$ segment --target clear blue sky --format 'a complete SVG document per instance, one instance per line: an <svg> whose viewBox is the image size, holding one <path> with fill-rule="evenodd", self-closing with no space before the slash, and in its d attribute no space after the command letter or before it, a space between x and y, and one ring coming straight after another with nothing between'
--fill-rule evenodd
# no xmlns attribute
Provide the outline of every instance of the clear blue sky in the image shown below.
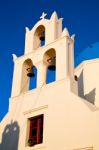
<svg viewBox="0 0 99 150"><path fill-rule="evenodd" d="M36 22L38 21L40 16L43 11L47 13L47 17L49 18L51 14L54 10L58 13L59 17L63 17L64 19L63 23L63 27L67 27L70 33L71 34L75 33L76 35L75 49L75 53L79 53L93 43L99 42L99 0L1 0L0 3L0 69L0 120L1 120L8 110L9 98L11 93L11 89L13 72L13 68L12 53L14 53L18 55L16 56L21 56L24 52L25 27L27 26L31 29Z"/></svg>

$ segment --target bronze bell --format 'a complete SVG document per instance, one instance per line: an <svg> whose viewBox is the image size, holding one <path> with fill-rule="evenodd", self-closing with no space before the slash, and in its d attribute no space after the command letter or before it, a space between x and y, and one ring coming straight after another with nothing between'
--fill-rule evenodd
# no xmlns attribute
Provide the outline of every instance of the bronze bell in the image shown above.
<svg viewBox="0 0 99 150"><path fill-rule="evenodd" d="M47 60L49 64L49 65L48 69L52 71L55 71L56 69L56 65L55 67L56 61L56 57L54 57L56 56L52 57Z"/></svg>
<svg viewBox="0 0 99 150"><path fill-rule="evenodd" d="M27 74L28 77L34 77L35 75L33 71L33 67L28 67L30 68L27 68L28 73Z"/></svg>
<svg viewBox="0 0 99 150"><path fill-rule="evenodd" d="M30 147L35 145L37 143L32 140L34 139L29 139L28 142L28 146L30 146Z"/></svg>
<svg viewBox="0 0 99 150"><path fill-rule="evenodd" d="M56 66L54 65L50 65L48 68L49 70L54 71L56 70Z"/></svg>
<svg viewBox="0 0 99 150"><path fill-rule="evenodd" d="M45 33L43 32L40 37L41 42L42 41L45 41Z"/></svg>
<svg viewBox="0 0 99 150"><path fill-rule="evenodd" d="M78 77L75 75L74 77L75 81L78 81Z"/></svg>

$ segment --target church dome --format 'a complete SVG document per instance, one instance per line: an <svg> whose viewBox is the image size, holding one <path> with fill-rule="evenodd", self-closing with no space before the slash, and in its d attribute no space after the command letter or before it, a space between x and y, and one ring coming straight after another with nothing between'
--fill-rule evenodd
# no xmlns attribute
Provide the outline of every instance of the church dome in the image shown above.
<svg viewBox="0 0 99 150"><path fill-rule="evenodd" d="M89 60L97 58L99 58L99 42L98 42L96 43L95 43L91 45L84 50L76 57L75 58L75 66L79 65L82 61Z"/></svg>

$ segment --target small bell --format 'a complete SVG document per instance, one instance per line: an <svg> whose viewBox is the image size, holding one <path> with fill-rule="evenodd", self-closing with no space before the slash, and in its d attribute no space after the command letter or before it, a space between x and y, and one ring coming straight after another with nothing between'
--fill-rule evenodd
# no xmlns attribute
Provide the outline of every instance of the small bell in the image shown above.
<svg viewBox="0 0 99 150"><path fill-rule="evenodd" d="M55 67L56 61L56 57L51 57L51 58L47 60L49 64L49 65L48 69L54 71L56 70L56 65Z"/></svg>
<svg viewBox="0 0 99 150"><path fill-rule="evenodd" d="M78 81L78 77L75 75L74 77L75 81Z"/></svg>
<svg viewBox="0 0 99 150"><path fill-rule="evenodd" d="M56 66L54 65L52 65L48 67L49 70L54 71L56 70Z"/></svg>
<svg viewBox="0 0 99 150"><path fill-rule="evenodd" d="M30 147L35 145L37 143L32 140L34 139L29 139L28 142L28 146L30 146Z"/></svg>
<svg viewBox="0 0 99 150"><path fill-rule="evenodd" d="M27 68L28 73L27 74L28 77L34 77L35 75L33 71L33 67L29 67L31 68Z"/></svg>
<svg viewBox="0 0 99 150"><path fill-rule="evenodd" d="M45 41L45 34L44 31L40 37L40 40L43 41Z"/></svg>

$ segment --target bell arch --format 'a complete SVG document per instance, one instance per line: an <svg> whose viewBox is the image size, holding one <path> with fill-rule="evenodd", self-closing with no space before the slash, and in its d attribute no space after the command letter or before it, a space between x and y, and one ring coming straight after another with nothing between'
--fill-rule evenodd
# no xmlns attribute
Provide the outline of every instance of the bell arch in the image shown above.
<svg viewBox="0 0 99 150"><path fill-rule="evenodd" d="M33 79L37 80L36 79L37 73L37 69L36 68L33 64L32 60L29 58L27 59L23 62L22 71L22 76L21 89L20 93L22 93L32 89L33 88L31 87L36 88L36 81L34 82L35 86L33 86L33 83L30 83L34 81ZM34 70L36 70L35 73L34 75Z"/></svg>
<svg viewBox="0 0 99 150"><path fill-rule="evenodd" d="M50 83L56 80L56 50L54 48L50 48L52 49L47 50L44 55L43 58L44 61L47 65L46 78L46 83Z"/></svg>
<svg viewBox="0 0 99 150"><path fill-rule="evenodd" d="M36 29L34 33L34 38L33 36L34 40L33 39L34 42L33 43L34 49L36 49L44 45L45 45L46 36L45 27L44 25L39 25Z"/></svg>

